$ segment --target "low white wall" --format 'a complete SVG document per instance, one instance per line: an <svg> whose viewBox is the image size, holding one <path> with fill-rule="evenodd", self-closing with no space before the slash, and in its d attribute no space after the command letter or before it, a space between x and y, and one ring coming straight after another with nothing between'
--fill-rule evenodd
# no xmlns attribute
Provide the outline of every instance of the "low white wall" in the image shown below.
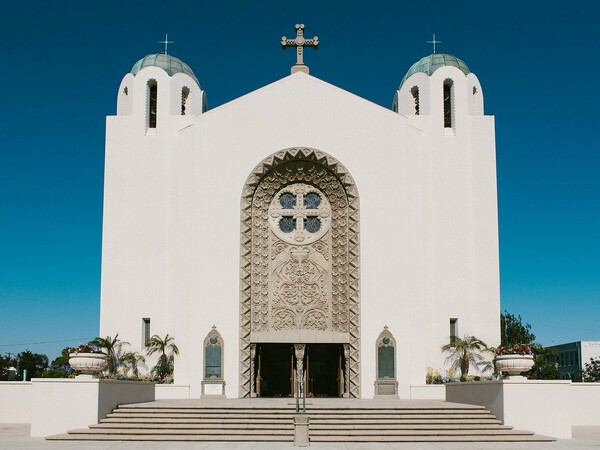
<svg viewBox="0 0 600 450"><path fill-rule="evenodd" d="M528 430L536 433L561 439L570 439L572 435L572 386L570 381L554 380L501 380L495 381L452 383L446 385L446 401L482 405L492 412L504 424L512 426L517 429Z"/></svg>
<svg viewBox="0 0 600 450"><path fill-rule="evenodd" d="M99 393L98 416L97 423L108 415L115 408L119 405L126 404L146 402L155 400L155 383L119 380L102 380L99 384Z"/></svg>
<svg viewBox="0 0 600 450"><path fill-rule="evenodd" d="M31 382L23 382L1 381L0 384L0 423L30 423L32 408L31 406L32 394Z"/></svg>
<svg viewBox="0 0 600 450"><path fill-rule="evenodd" d="M84 428L97 423L119 404L145 402L154 400L155 392L154 383L116 380L96 379L52 379L41 378L32 380L31 425L31 437L39 437L62 433L72 429Z"/></svg>
<svg viewBox="0 0 600 450"><path fill-rule="evenodd" d="M446 400L446 390L444 384L421 384L417 385L410 385L410 399L437 400Z"/></svg>
<svg viewBox="0 0 600 450"><path fill-rule="evenodd" d="M178 399L190 399L190 389L189 385L162 384L156 384L155 393L155 400Z"/></svg>
<svg viewBox="0 0 600 450"><path fill-rule="evenodd" d="M572 426L600 426L600 383L573 383L570 394L572 399Z"/></svg>

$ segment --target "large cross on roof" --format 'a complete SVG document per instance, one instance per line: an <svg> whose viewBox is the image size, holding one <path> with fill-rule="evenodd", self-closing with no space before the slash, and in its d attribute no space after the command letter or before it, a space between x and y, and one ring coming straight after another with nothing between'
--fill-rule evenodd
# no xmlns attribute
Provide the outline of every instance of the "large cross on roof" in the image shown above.
<svg viewBox="0 0 600 450"><path fill-rule="evenodd" d="M288 47L296 47L297 53L297 62L291 69L291 74L301 71L309 74L309 70L303 61L303 50L305 46L317 49L319 44L319 40L317 36L315 36L311 39L306 39L304 36L304 24L296 24L295 26L297 35L295 39L288 39L285 35L281 39L281 45L284 50Z"/></svg>

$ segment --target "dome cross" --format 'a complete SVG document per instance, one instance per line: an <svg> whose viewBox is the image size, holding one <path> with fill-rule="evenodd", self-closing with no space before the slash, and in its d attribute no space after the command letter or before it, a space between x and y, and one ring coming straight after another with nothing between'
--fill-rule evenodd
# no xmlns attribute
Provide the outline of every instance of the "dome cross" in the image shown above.
<svg viewBox="0 0 600 450"><path fill-rule="evenodd" d="M309 68L303 63L303 53L304 47L310 47L317 49L319 43L319 39L316 35L311 39L304 38L304 24L296 24L295 26L297 35L295 39L289 39L285 36L282 37L280 42L282 47L284 50L288 47L295 47L297 52L297 62L291 69L292 74L299 71L309 73Z"/></svg>
<svg viewBox="0 0 600 450"><path fill-rule="evenodd" d="M163 41L159 41L159 43L164 44L165 44L165 48L164 53L166 56L168 53L168 44L170 44L174 43L173 41L169 41L168 38L168 33L166 33L165 36L165 40Z"/></svg>
<svg viewBox="0 0 600 450"><path fill-rule="evenodd" d="M435 55L436 51L436 44L438 43L442 43L442 41L437 41L434 32L433 36L433 40L431 41L427 41L427 43L433 44L433 52Z"/></svg>

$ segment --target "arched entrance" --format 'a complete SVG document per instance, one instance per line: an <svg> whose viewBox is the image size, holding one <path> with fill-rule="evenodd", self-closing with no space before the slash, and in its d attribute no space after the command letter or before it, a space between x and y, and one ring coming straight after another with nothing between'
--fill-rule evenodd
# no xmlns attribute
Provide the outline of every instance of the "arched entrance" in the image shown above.
<svg viewBox="0 0 600 450"><path fill-rule="evenodd" d="M359 268L359 201L357 189L351 175L336 159L322 152L308 148L290 148L273 154L261 162L249 176L243 190L241 203L240 398L260 395L264 386L257 388L263 367L257 367L257 348L263 364L268 364L272 373L281 372L272 368L288 362L281 360L299 356L280 356L287 346L311 345L316 359L325 359L335 353L340 355L336 378L344 397L360 397L360 315ZM283 394L286 382L293 374L284 374L279 379L270 381ZM330 381L323 383L319 380L316 389L325 392L334 392ZM336 374L336 368L323 365L323 374ZM267 354L273 355L267 363L264 358ZM332 344L333 348L324 348L323 344Z"/></svg>

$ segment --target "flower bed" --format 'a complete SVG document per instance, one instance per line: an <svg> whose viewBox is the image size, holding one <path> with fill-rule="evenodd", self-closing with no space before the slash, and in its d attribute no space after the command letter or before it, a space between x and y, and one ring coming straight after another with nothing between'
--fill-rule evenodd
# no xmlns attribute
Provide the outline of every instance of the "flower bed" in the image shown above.
<svg viewBox="0 0 600 450"><path fill-rule="evenodd" d="M509 346L503 346L496 348L496 355L533 355L530 345L526 344L516 344Z"/></svg>

